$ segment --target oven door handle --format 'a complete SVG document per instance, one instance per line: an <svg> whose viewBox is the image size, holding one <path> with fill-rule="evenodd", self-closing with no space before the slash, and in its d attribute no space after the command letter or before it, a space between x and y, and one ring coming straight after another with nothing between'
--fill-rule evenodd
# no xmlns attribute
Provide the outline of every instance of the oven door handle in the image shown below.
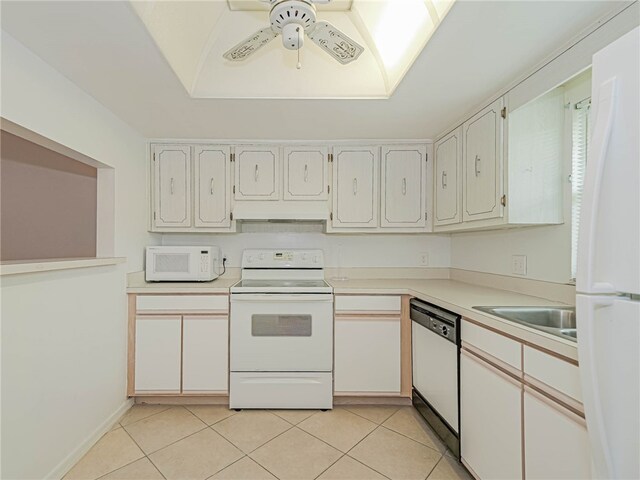
<svg viewBox="0 0 640 480"><path fill-rule="evenodd" d="M312 302L333 303L333 294L231 294L231 302L267 302L271 303L292 302Z"/></svg>

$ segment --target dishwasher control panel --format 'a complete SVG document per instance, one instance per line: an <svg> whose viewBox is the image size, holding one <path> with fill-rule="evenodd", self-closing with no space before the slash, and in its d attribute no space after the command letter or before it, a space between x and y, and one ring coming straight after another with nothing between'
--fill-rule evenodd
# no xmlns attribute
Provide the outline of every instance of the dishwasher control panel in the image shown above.
<svg viewBox="0 0 640 480"><path fill-rule="evenodd" d="M440 336L456 344L459 344L458 331L458 327L460 316L432 305L413 299L412 298L410 306L410 315L411 319Z"/></svg>

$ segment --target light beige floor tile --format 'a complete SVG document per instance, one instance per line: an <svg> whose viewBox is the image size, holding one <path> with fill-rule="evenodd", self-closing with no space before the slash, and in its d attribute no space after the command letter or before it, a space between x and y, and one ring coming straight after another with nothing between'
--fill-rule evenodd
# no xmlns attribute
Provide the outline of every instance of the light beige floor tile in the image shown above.
<svg viewBox="0 0 640 480"><path fill-rule="evenodd" d="M377 471L393 479L424 479L438 462L441 456L439 452L383 427L379 428L367 437L353 449L348 454L354 458Z"/></svg>
<svg viewBox="0 0 640 480"><path fill-rule="evenodd" d="M440 460L428 478L430 480L471 480L472 478L465 468L454 459L445 455Z"/></svg>
<svg viewBox="0 0 640 480"><path fill-rule="evenodd" d="M240 460L227 467L213 476L210 480L276 480L276 477L275 477L249 457L245 457Z"/></svg>
<svg viewBox="0 0 640 480"><path fill-rule="evenodd" d="M216 473L242 457L243 453L212 429L208 428L181 440L150 455L150 459L168 480L202 480Z"/></svg>
<svg viewBox="0 0 640 480"><path fill-rule="evenodd" d="M206 425L189 411L181 407L172 407L170 409L138 421L124 427L144 452L148 454L160 449L172 443L196 432L206 427Z"/></svg>
<svg viewBox="0 0 640 480"><path fill-rule="evenodd" d="M317 413L298 424L299 428L330 444L332 446L344 452L348 451L367 435L374 430L378 425L345 409L335 409L330 411L322 412Z"/></svg>
<svg viewBox="0 0 640 480"><path fill-rule="evenodd" d="M383 480L387 478L366 466L350 457L345 455L317 478L320 480L376 480L381 479Z"/></svg>
<svg viewBox="0 0 640 480"><path fill-rule="evenodd" d="M190 405L185 407L209 426L237 413L233 410L230 410L228 407L220 405Z"/></svg>
<svg viewBox="0 0 640 480"><path fill-rule="evenodd" d="M260 410L245 410L215 424L211 427L239 448L245 453L249 453L290 428L291 424L279 417L269 412Z"/></svg>
<svg viewBox="0 0 640 480"><path fill-rule="evenodd" d="M397 411L399 407L391 406L371 406L364 405L360 406L347 406L343 407L352 412L378 424L381 424Z"/></svg>
<svg viewBox="0 0 640 480"><path fill-rule="evenodd" d="M91 479L95 479L130 463L145 456L142 451L122 428L120 428L109 432L102 437L72 469L64 476L65 480L80 479L86 480Z"/></svg>
<svg viewBox="0 0 640 480"><path fill-rule="evenodd" d="M342 453L294 426L292 429L274 439L251 454L252 458L281 480L295 480L314 479L327 468L341 457Z"/></svg>
<svg viewBox="0 0 640 480"><path fill-rule="evenodd" d="M412 439L437 450L442 453L446 452L446 447L413 407L403 407L382 424L384 426L394 431L402 434Z"/></svg>
<svg viewBox="0 0 640 480"><path fill-rule="evenodd" d="M293 425L297 425L297 424L320 411L317 410L271 410L271 412L282 418Z"/></svg>
<svg viewBox="0 0 640 480"><path fill-rule="evenodd" d="M100 480L164 480L164 478L154 465L145 457L115 471L101 478Z"/></svg>
<svg viewBox="0 0 640 480"><path fill-rule="evenodd" d="M171 407L167 405L153 405L135 404L123 415L119 422L123 426L125 426L140 420L161 412L166 410Z"/></svg>

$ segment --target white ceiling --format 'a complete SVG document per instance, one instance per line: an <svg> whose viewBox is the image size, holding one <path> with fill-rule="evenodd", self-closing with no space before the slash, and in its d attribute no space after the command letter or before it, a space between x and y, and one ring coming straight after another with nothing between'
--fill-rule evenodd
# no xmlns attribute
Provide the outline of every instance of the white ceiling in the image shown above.
<svg viewBox="0 0 640 480"><path fill-rule="evenodd" d="M190 96L197 98L294 98L298 99L337 98L388 98L394 91L448 11L454 0L368 0L334 1L318 7L317 22L328 22L365 49L358 59L344 66L308 38L298 53L283 47L281 36L274 39L242 61L230 61L222 57L225 52L269 25L268 2L237 0L179 1L147 0L130 2L136 12ZM302 68L296 68L299 53Z"/></svg>
<svg viewBox="0 0 640 480"><path fill-rule="evenodd" d="M2 0L2 29L25 45L145 136L159 138L292 139L374 139L433 138L475 105L508 83L608 11L621 5L608 1L457 1L391 97L387 99L329 100L205 99L191 98L128 2L120 1L12 1Z"/></svg>

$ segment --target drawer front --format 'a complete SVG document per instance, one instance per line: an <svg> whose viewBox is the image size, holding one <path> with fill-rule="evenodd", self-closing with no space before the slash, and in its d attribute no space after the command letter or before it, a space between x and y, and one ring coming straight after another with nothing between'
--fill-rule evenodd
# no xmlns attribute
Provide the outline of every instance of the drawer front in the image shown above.
<svg viewBox="0 0 640 480"><path fill-rule="evenodd" d="M401 309L401 296L357 296L345 295L335 297L335 310L338 314L342 312L348 313L359 312L378 312L387 313L394 312L399 314Z"/></svg>
<svg viewBox="0 0 640 480"><path fill-rule="evenodd" d="M582 400L581 389L581 385L578 366L533 348L526 346L524 348L524 372L529 376L581 402Z"/></svg>
<svg viewBox="0 0 640 480"><path fill-rule="evenodd" d="M138 295L136 299L136 308L138 313L160 313L164 311L171 312L207 312L224 313L228 312L228 304L229 300L227 295Z"/></svg>
<svg viewBox="0 0 640 480"><path fill-rule="evenodd" d="M468 321L463 321L461 333L462 341L471 345L487 353L519 370L522 368L521 355L521 343L484 328Z"/></svg>

